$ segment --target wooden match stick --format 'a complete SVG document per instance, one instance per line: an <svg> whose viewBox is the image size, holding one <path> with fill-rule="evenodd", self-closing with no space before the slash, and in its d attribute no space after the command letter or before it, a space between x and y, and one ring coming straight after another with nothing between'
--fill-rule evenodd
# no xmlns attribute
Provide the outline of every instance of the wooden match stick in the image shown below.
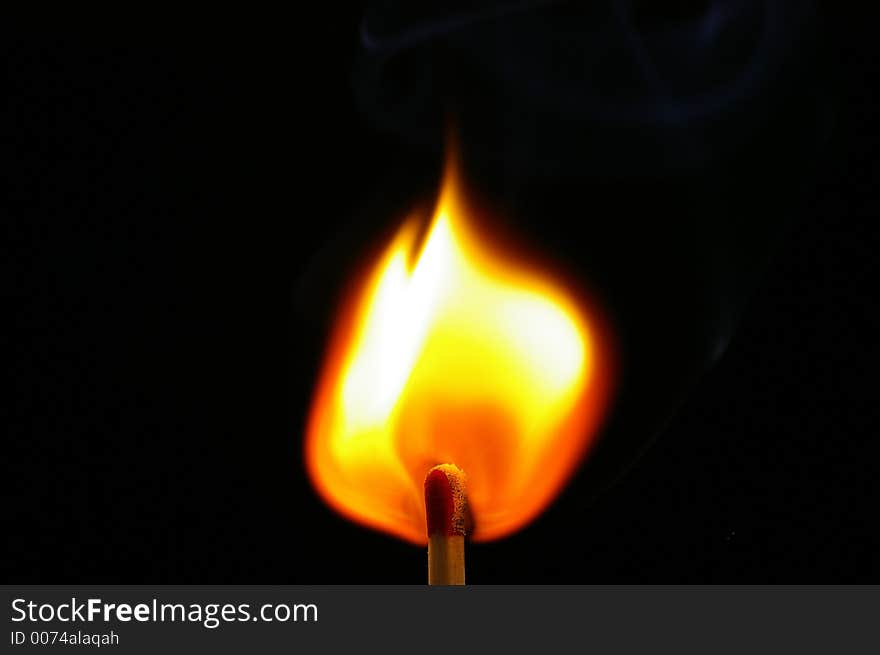
<svg viewBox="0 0 880 655"><path fill-rule="evenodd" d="M428 538L428 585L465 585L464 544L467 525L467 503L464 472L453 464L444 464L432 468L428 473L425 480L425 496Z"/></svg>

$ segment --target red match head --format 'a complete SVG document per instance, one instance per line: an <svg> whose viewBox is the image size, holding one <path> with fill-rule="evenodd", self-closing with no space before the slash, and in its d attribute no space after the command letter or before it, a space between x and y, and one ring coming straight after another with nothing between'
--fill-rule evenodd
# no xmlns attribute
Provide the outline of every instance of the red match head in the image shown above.
<svg viewBox="0 0 880 655"><path fill-rule="evenodd" d="M425 496L428 536L439 534L449 536L466 534L467 524L467 505L464 473L457 466L450 464L445 464L433 467L425 477Z"/></svg>

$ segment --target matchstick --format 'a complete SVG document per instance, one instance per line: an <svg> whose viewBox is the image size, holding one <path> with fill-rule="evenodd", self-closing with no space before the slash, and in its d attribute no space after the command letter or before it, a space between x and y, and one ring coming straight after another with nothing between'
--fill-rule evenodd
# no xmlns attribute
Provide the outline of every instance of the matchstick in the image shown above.
<svg viewBox="0 0 880 655"><path fill-rule="evenodd" d="M425 495L428 541L428 585L465 585L464 544L468 515L464 472L453 464L442 464L431 469L425 479Z"/></svg>

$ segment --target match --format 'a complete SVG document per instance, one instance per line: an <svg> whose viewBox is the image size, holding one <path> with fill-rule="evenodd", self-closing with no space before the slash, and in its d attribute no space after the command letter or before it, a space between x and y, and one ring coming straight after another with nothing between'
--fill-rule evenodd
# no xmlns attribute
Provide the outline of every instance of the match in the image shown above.
<svg viewBox="0 0 880 655"><path fill-rule="evenodd" d="M425 477L425 495L428 543L428 585L465 585L464 541L468 526L468 512L465 479L463 471L453 464L444 464L433 467Z"/></svg>

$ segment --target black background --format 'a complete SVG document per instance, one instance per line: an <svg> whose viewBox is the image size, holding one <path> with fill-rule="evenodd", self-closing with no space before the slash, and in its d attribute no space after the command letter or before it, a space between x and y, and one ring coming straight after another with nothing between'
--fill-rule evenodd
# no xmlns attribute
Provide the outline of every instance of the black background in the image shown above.
<svg viewBox="0 0 880 655"><path fill-rule="evenodd" d="M6 398L5 461L10 472L5 506L6 582L155 583L422 583L424 552L341 520L319 501L304 476L300 455L303 422L320 358L326 308L318 303L313 320L305 319L297 285L316 253L374 198L376 185L401 165L436 169L436 157L374 130L354 104L350 83L360 10L314 4L285 20L273 16L113 17L106 28L3 28L3 203L7 365L12 391ZM530 528L506 540L469 549L471 582L734 582L877 582L875 414L876 295L867 278L873 266L877 196L876 66L871 23L862 17L825 7L822 22L825 62L833 74L834 130L787 234L758 285L726 354L692 391L652 448L618 484L594 500L567 493Z"/></svg>

